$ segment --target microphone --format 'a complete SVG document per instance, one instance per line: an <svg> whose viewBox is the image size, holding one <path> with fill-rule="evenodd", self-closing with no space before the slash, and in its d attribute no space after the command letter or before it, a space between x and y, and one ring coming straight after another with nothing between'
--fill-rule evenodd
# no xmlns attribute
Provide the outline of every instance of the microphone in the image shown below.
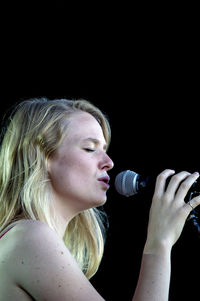
<svg viewBox="0 0 200 301"><path fill-rule="evenodd" d="M115 187L118 193L127 197L132 196L138 193L139 192L146 190L146 188L152 188L154 180L154 179L149 176L145 177L143 177L135 172L130 170L126 170L121 172L116 176L115 181Z"/></svg>
<svg viewBox="0 0 200 301"><path fill-rule="evenodd" d="M133 171L128 170L124 170L126 171L121 172L116 176L115 181L115 187L118 193L127 197L132 196L138 193L148 191L154 191L156 177L147 176L147 177L142 176ZM197 232L200 239L200 208L196 208L191 211L191 212L187 220L191 220L192 224L196 227ZM190 201L191 199L192 198L200 194L200 182L196 181L195 181L188 192L187 196L186 197L186 203ZM169 178L167 182L168 184L169 180Z"/></svg>
<svg viewBox="0 0 200 301"><path fill-rule="evenodd" d="M126 171L121 172L116 176L115 181L115 187L118 193L127 197L132 196L140 192L154 190L155 185L156 177L147 176L145 177L140 175L133 171L128 170L124 170ZM189 191L191 193L200 194L200 184L196 181L195 181Z"/></svg>

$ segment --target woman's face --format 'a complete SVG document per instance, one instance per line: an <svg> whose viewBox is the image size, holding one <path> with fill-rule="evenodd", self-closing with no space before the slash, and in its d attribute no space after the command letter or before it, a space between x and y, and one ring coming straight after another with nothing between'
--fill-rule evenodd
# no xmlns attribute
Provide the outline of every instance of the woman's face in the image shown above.
<svg viewBox="0 0 200 301"><path fill-rule="evenodd" d="M109 187L108 182L108 177L107 173L113 166L113 162L106 153L106 143L101 126L91 114L84 112L75 113L70 119L67 129L67 135L57 150L54 156L49 160L49 174L55 199L63 208L67 206L67 207L73 214L89 208L99 206L104 204L106 200L106 193Z"/></svg>

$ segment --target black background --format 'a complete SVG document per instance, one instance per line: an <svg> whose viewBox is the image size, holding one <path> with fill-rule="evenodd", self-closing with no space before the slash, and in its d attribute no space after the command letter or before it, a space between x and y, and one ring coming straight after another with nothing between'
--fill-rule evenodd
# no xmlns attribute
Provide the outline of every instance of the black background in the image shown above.
<svg viewBox="0 0 200 301"><path fill-rule="evenodd" d="M177 170L200 171L199 158L199 64L196 8L187 6L151 5L143 3L139 6L130 6L120 3L110 7L98 4L90 5L88 9L76 3L73 8L63 4L45 7L27 6L5 8L3 12L1 45L1 118L12 103L31 97L45 96L51 98L85 98L92 102L108 115L112 130L112 138L109 154L116 165L111 172L111 187L108 193L108 201L104 207L108 215L110 223L103 261L97 273L92 280L93 284L106 300L131 300L137 282L142 252L145 240L151 196L127 198L118 195L113 186L114 178L119 171L131 169L141 174L157 174L167 167ZM191 300L198 296L198 291L200 262L199 258L200 250L199 240L193 228L188 223L172 252L172 273L170 293L170 300Z"/></svg>

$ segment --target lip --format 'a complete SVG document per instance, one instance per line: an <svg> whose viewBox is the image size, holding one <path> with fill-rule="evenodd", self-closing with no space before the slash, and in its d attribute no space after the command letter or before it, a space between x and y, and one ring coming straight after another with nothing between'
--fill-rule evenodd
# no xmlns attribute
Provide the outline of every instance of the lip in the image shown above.
<svg viewBox="0 0 200 301"><path fill-rule="evenodd" d="M106 186L107 190L110 186L109 183L110 179L109 176L103 176L105 177L98 178L98 181L102 183L102 186L103 184L105 188Z"/></svg>

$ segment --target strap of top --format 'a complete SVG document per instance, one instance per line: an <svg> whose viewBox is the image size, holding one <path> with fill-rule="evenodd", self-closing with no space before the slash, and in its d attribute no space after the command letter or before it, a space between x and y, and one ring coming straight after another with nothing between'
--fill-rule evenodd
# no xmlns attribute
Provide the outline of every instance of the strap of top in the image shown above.
<svg viewBox="0 0 200 301"><path fill-rule="evenodd" d="M7 232L13 228L13 226L10 228L5 232L1 235L0 236L1 239Z"/></svg>

